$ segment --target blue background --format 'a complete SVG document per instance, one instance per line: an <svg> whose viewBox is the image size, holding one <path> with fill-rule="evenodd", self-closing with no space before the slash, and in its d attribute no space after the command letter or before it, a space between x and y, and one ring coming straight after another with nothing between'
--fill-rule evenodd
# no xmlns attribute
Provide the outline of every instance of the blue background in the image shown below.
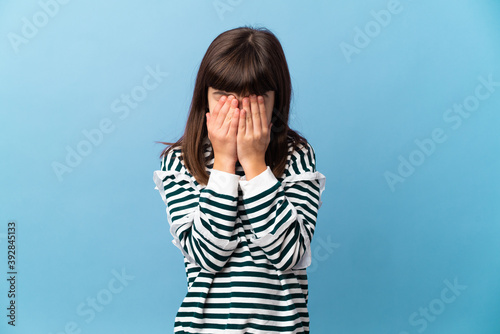
<svg viewBox="0 0 500 334"><path fill-rule="evenodd" d="M182 254L171 242L165 206L153 185L153 171L159 168L162 146L154 141L175 141L183 132L198 66L209 44L220 32L243 25L265 26L275 33L284 47L293 80L291 127L301 132L315 148L318 170L328 177L313 243L313 265L308 269L310 286L309 307L312 333L368 333L411 334L415 333L500 334L500 135L500 85L486 88L478 78L500 82L500 2L491 0L401 0L397 9L388 1L251 1L247 0L195 1L74 1L44 10L53 0L34 1L1 1L0 6L0 148L0 185L1 313L0 333L65 333L72 333L71 325L85 333L171 333L176 312L187 290ZM17 327L7 326L7 222L17 222ZM158 85L132 108L120 101L122 94L139 94L148 68L162 72ZM79 147L87 152L69 171L58 177L53 163L64 164L69 150ZM104 121L108 130L94 145L86 146L84 132L99 128ZM448 109L470 102L470 116L464 117ZM395 12L382 25L374 18L389 6ZM130 276L119 292L115 274L123 271ZM97 298L104 302L92 319L89 303ZM399 180L391 185L386 176L399 174ZM24 27L35 22L40 26L36 32ZM478 85L482 100L474 99ZM420 149L415 140L428 144ZM433 131L442 133L432 140Z"/></svg>

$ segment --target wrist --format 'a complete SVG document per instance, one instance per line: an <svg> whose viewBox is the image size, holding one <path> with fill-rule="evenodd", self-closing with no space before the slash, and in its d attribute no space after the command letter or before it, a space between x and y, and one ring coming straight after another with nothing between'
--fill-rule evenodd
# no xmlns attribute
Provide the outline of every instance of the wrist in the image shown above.
<svg viewBox="0 0 500 334"><path fill-rule="evenodd" d="M222 160L214 159L214 163L213 168L214 169L222 171L233 174L235 174L235 164L236 162L229 160Z"/></svg>
<svg viewBox="0 0 500 334"><path fill-rule="evenodd" d="M244 170L245 174L247 180L250 180L256 176L257 176L263 172L267 169L267 166L264 159L260 159L262 160L257 160L251 161L247 163L242 163L240 162Z"/></svg>

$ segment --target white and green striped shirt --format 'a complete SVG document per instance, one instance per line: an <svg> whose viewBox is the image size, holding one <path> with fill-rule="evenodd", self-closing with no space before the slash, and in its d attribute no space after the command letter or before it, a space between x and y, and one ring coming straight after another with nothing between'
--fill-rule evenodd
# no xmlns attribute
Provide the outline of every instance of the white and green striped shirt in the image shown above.
<svg viewBox="0 0 500 334"><path fill-rule="evenodd" d="M248 181L240 164L236 164L236 174L213 169L213 159L207 164L206 169L210 176L207 186L199 184L187 170L182 159L180 147L173 148L162 160L160 170L154 172L154 182L165 204L173 243L183 253L187 279L187 293L175 317L174 333L189 333L206 334L223 333L240 334L309 333L308 284L306 269L311 263L310 245L315 228L318 210L322 204L321 195L325 187L326 177L316 170L314 149L308 144L295 151L289 144L287 165L281 178L276 178L269 167L262 173ZM212 148L207 137L204 143L206 158Z"/></svg>

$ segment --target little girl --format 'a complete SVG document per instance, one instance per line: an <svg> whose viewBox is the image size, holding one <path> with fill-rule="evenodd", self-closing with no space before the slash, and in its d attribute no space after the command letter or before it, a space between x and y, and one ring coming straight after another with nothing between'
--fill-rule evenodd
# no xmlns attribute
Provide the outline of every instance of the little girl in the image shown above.
<svg viewBox="0 0 500 334"><path fill-rule="evenodd" d="M306 139L288 127L291 92L291 81L284 52L276 36L264 28L241 27L221 33L210 45L200 65L184 134L176 143L169 143L163 152L160 170L154 172L154 182L165 204L173 243L183 253L187 279L187 293L175 317L175 333L192 333L203 334L226 333L237 334L309 333L308 284L306 269L311 263L311 244L326 177L316 170L315 152Z"/></svg>

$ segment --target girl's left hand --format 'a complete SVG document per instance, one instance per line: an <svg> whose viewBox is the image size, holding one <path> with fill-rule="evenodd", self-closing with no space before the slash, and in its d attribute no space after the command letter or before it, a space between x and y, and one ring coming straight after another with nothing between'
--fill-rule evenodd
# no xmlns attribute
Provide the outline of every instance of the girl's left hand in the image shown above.
<svg viewBox="0 0 500 334"><path fill-rule="evenodd" d="M245 170L248 168L265 165L265 153L270 142L270 136L272 124L268 122L264 99L262 96L251 95L250 97L245 97L242 102L242 107L240 110L237 135L237 154L239 162Z"/></svg>

